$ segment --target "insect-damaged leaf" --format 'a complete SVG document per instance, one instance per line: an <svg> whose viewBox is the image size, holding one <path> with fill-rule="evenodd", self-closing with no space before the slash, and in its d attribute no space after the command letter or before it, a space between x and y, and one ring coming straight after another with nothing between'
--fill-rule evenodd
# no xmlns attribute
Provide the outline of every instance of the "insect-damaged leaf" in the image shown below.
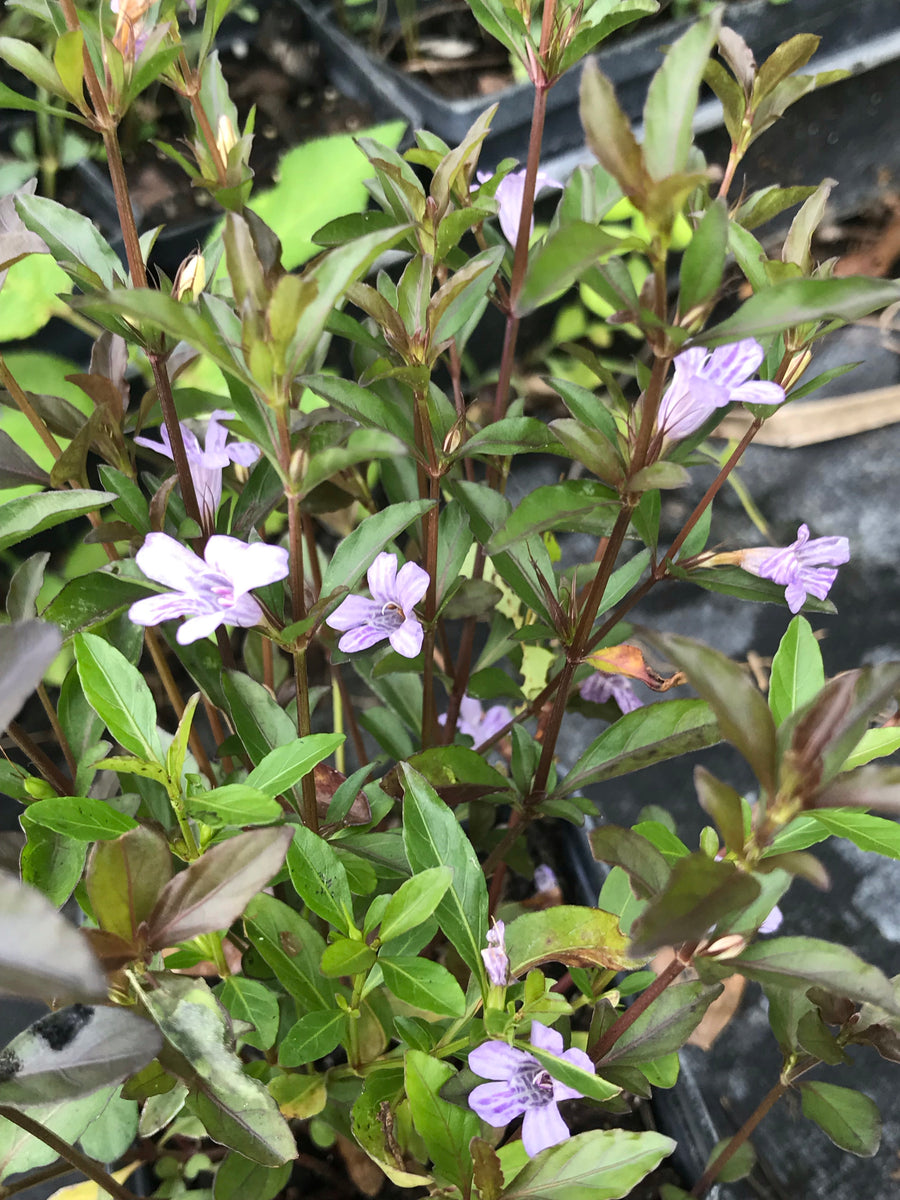
<svg viewBox="0 0 900 1200"><path fill-rule="evenodd" d="M291 831L287 826L248 831L213 847L165 886L149 919L149 941L152 948L159 949L189 940L197 935L227 928L241 915L249 902L269 881L281 867L291 840Z"/></svg>
<svg viewBox="0 0 900 1200"><path fill-rule="evenodd" d="M125 1009L75 1004L41 1018L10 1042L0 1054L0 1103L19 1105L42 1104L86 1095L102 1087L117 1083L144 1067L162 1048L162 1038L153 1025Z"/></svg>
<svg viewBox="0 0 900 1200"><path fill-rule="evenodd" d="M507 925L505 937L511 976L521 976L542 963L553 961L576 967L597 966L619 970L634 969L642 964L626 955L627 939L620 929L617 916L600 909L566 905L558 905L542 911L523 914Z"/></svg>

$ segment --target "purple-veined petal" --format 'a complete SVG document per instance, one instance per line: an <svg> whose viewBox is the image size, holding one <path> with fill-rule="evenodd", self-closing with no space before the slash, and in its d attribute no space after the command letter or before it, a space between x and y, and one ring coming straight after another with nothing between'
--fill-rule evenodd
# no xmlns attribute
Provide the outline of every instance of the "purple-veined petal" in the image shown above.
<svg viewBox="0 0 900 1200"><path fill-rule="evenodd" d="M338 644L338 649L345 653L352 653L367 649L384 640L388 635L388 631L369 624L352 628L341 637Z"/></svg>
<svg viewBox="0 0 900 1200"><path fill-rule="evenodd" d="M194 484L195 493L205 529L209 530L215 528L215 517L221 500L222 488L222 468L208 466L201 460L190 459L189 464L190 473Z"/></svg>
<svg viewBox="0 0 900 1200"><path fill-rule="evenodd" d="M160 428L161 442L157 442L147 437L139 436L134 437L134 443L153 450L162 455L170 459L174 458L173 453L166 428L164 426Z"/></svg>
<svg viewBox="0 0 900 1200"><path fill-rule="evenodd" d="M731 389L741 384L757 371L764 357L763 347L751 337L732 344L719 347L712 352L703 373L712 382Z"/></svg>
<svg viewBox="0 0 900 1200"><path fill-rule="evenodd" d="M528 1108L525 1113L522 1128L522 1142L527 1154L532 1158L543 1150L565 1141L569 1136L569 1130L561 1116L555 1103L552 1102L539 1107Z"/></svg>
<svg viewBox="0 0 900 1200"><path fill-rule="evenodd" d="M800 612L806 599L807 593L807 589L801 581L797 580L793 580L786 586L785 595L785 599L792 614L796 614ZM824 592L827 594L827 587ZM824 595L819 598L824 599Z"/></svg>
<svg viewBox="0 0 900 1200"><path fill-rule="evenodd" d="M537 1048L558 1056L562 1055L564 1045L562 1035L557 1031L537 1021L532 1021L529 1039Z"/></svg>
<svg viewBox="0 0 900 1200"><path fill-rule="evenodd" d="M179 628L176 634L176 639L180 645L187 645L208 636L220 625L224 623L224 615L220 612L214 612L193 617L183 623Z"/></svg>
<svg viewBox="0 0 900 1200"><path fill-rule="evenodd" d="M175 619L199 611L199 606L192 596L182 593L171 592L146 597L134 602L129 609L129 619L136 624L146 626L154 626L171 619Z"/></svg>
<svg viewBox="0 0 900 1200"><path fill-rule="evenodd" d="M210 465L214 464L224 466L226 461L225 448L229 430L219 422L223 419L230 419L236 415L226 410L215 410L209 417L207 428L204 453L211 460Z"/></svg>
<svg viewBox="0 0 900 1200"><path fill-rule="evenodd" d="M237 595L230 607L223 606L223 619L225 624L245 628L251 628L261 622L263 617L262 610L258 602L251 594Z"/></svg>
<svg viewBox="0 0 900 1200"><path fill-rule="evenodd" d="M233 584L235 596L243 594L254 588L277 582L287 576L289 569L289 557L286 549L261 542L248 544L234 538L222 535L215 535L208 540L204 559L212 569L222 574Z"/></svg>
<svg viewBox="0 0 900 1200"><path fill-rule="evenodd" d="M499 1040L493 1040L482 1043L468 1054L468 1063L471 1070L484 1078L494 1080L509 1080L524 1064L533 1063L536 1070L540 1068L536 1060L524 1051Z"/></svg>
<svg viewBox="0 0 900 1200"><path fill-rule="evenodd" d="M421 623L412 615L406 619L401 626L389 634L389 640L391 645L396 652L406 658L415 658L420 652L424 637L424 633Z"/></svg>
<svg viewBox="0 0 900 1200"><path fill-rule="evenodd" d="M427 590L429 582L429 574L415 563L408 562L398 571L394 587L394 597L407 617L418 602L423 598Z"/></svg>
<svg viewBox="0 0 900 1200"><path fill-rule="evenodd" d="M757 404L774 406L782 403L786 397L783 388L777 383L757 380L745 383L731 390L730 397L731 401L747 404Z"/></svg>
<svg viewBox="0 0 900 1200"><path fill-rule="evenodd" d="M468 1104L479 1117L494 1128L502 1128L521 1114L525 1108L522 1098L504 1082L493 1082L476 1086L469 1095Z"/></svg>
<svg viewBox="0 0 900 1200"><path fill-rule="evenodd" d="M337 608L327 617L325 622L329 627L339 631L347 631L367 623L381 614L381 605L374 601L357 595L352 595L345 598Z"/></svg>
<svg viewBox="0 0 900 1200"><path fill-rule="evenodd" d="M836 567L849 561L850 555L850 549L849 540L842 536L830 536L811 540L805 545L798 540L794 547L799 563L804 566L811 565L819 566Z"/></svg>
<svg viewBox="0 0 900 1200"><path fill-rule="evenodd" d="M141 548L134 557L137 565L147 577L179 591L194 592L206 571L205 563L196 554L165 533L152 532L147 535Z"/></svg>
<svg viewBox="0 0 900 1200"><path fill-rule="evenodd" d="M701 371L708 358L708 351L702 347L692 347L678 355L674 361L674 371L675 379L682 378L688 378L697 374Z"/></svg>
<svg viewBox="0 0 900 1200"><path fill-rule="evenodd" d="M367 574L367 580L373 599L381 605L390 602L397 603L396 587L397 563L397 556L386 552L381 552L375 559L369 568Z"/></svg>
<svg viewBox="0 0 900 1200"><path fill-rule="evenodd" d="M244 467L251 467L260 457L261 453L258 447L250 442L233 442L226 447L226 453L231 462Z"/></svg>

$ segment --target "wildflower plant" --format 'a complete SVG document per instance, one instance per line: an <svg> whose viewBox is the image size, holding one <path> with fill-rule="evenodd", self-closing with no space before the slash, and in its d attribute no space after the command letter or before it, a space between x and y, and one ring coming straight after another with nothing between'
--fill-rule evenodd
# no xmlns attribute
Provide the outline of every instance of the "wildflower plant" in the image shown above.
<svg viewBox="0 0 900 1200"><path fill-rule="evenodd" d="M283 269L279 241L252 210L251 118L242 128L212 47L228 2L200 6L195 37L181 41L192 5L127 3L89 13L61 0L47 33L51 56L3 38L0 55L39 91L0 89L5 106L41 113L48 93L83 131L102 140L121 216L124 263L86 217L26 188L1 204L0 273L25 254L48 253L72 279L71 311L99 330L89 370L76 376L90 413L26 392L0 357L4 400L24 412L55 459L49 476L9 439L0 439L2 479L38 489L0 504L0 544L8 551L54 525L104 548L108 560L39 602L48 553L23 551L6 597L0 715L17 752L0 763L0 783L22 809L21 878L0 873L0 990L51 1000L58 1008L0 1054L0 1179L64 1158L118 1198L131 1193L106 1170L140 1132L166 1164L159 1196L178 1195L189 1166L165 1150L175 1135L209 1138L216 1197L277 1195L291 1174L300 1123L352 1163L361 1150L393 1183L463 1200L625 1195L674 1148L672 1138L603 1127L567 1135L572 1105L619 1113L632 1093L675 1084L678 1052L732 974L761 984L785 1063L757 1112L712 1159L692 1195L744 1162L754 1123L788 1091L800 1092L804 1114L853 1153L874 1153L880 1125L872 1100L848 1088L804 1078L814 1065L839 1066L852 1043L897 1060L900 1014L896 985L852 950L814 936L781 936L772 917L797 875L827 888L827 872L809 847L833 834L897 857L895 770L876 761L900 747L900 732L883 718L900 689L900 663L880 663L828 679L810 621L834 611L826 595L851 552L846 531L807 529L787 548L706 547L713 505L754 436L773 412L814 388L820 337L900 298L896 282L833 275L810 251L831 184L743 193L742 156L796 98L834 77L801 74L819 39L798 35L761 65L713 10L673 43L649 90L639 145L608 81L587 60L581 82L582 124L596 161L567 180L545 233L531 234L548 89L614 29L656 9L652 0L547 0L539 10L471 0L476 18L524 64L534 85L532 140L521 178L502 168L479 186L479 153L494 113L489 108L456 148L421 130L405 155L362 136L374 208L335 219L316 234L321 253L298 273ZM189 111L188 149L166 150L225 212L207 272L195 258L174 284L147 271L153 237L136 228L116 129L151 82L174 89ZM643 336L630 374L590 357L595 388L549 379L568 415L545 421L528 412L514 371L521 322L582 282L611 306L611 322ZM743 667L712 647L638 623L643 598L666 582L791 609L766 696ZM610 780L727 741L756 776L754 803L701 766L694 772L698 802L710 821L693 849L657 820L633 828ZM610 870L600 898L567 895L568 872L530 857L542 822L596 814L591 849ZM691 123L703 79L722 100L728 137L718 170L691 145ZM505 323L488 404L466 364L492 306ZM624 195L643 219L644 283L638 292L623 259L636 245L603 222ZM734 403L751 410L750 428L723 465L704 439ZM660 493L710 481L671 540L660 534ZM559 480L510 501L506 484L537 453L554 457ZM576 761L559 761L560 731L573 709L597 723ZM196 357L220 370L228 396L184 385L182 367ZM17 712L34 686L53 736L49 743ZM754 231L794 210L780 252ZM571 562L566 533L596 540L586 562ZM662 947L675 952L656 976L645 968ZM184 420L208 417L204 448ZM672 251L675 227L691 230L684 253ZM148 445L172 463L148 472ZM73 896L81 929L57 911Z"/></svg>

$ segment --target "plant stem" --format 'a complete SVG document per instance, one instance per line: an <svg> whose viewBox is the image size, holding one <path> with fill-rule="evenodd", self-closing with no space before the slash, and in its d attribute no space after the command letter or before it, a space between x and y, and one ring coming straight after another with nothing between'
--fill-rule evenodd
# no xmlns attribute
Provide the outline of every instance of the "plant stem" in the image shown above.
<svg viewBox="0 0 900 1200"><path fill-rule="evenodd" d="M0 354L0 381L15 401L17 406L30 422L53 457L54 461L58 460L62 453L61 448L41 417L37 413L25 393L9 370L4 358Z"/></svg>
<svg viewBox="0 0 900 1200"><path fill-rule="evenodd" d="M662 992L666 990L690 964L697 942L692 942L680 947L675 956L667 966L618 1018L589 1051L593 1063L599 1063L626 1031Z"/></svg>
<svg viewBox="0 0 900 1200"><path fill-rule="evenodd" d="M8 723L7 732L15 744L31 761L46 781L61 795L72 795L73 784L56 766L17 722L13 721Z"/></svg>
<svg viewBox="0 0 900 1200"><path fill-rule="evenodd" d="M99 1187L117 1200L137 1200L133 1193L121 1185L97 1163L82 1153L56 1134L14 1107L0 1104L0 1116L8 1120L41 1141L83 1174L97 1183Z"/></svg>
<svg viewBox="0 0 900 1200"><path fill-rule="evenodd" d="M34 1171L28 1175L9 1185L0 1185L0 1200L5 1200L9 1197L48 1181L69 1173L72 1169L71 1164L64 1161L55 1163L42 1169Z"/></svg>
<svg viewBox="0 0 900 1200"><path fill-rule="evenodd" d="M57 713L43 684L39 683L36 689L38 696L51 725L54 734L65 758L67 766L73 781L76 779L77 765L71 747L59 721Z"/></svg>

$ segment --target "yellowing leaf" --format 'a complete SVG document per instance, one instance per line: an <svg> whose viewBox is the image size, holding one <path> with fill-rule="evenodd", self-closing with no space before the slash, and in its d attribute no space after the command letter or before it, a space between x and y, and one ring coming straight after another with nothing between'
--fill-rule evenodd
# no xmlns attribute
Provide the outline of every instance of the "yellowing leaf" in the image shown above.
<svg viewBox="0 0 900 1200"><path fill-rule="evenodd" d="M108 1192L92 1180L87 1180L81 1183L64 1187L53 1193L47 1200L104 1200L109 1196ZM140 1164L138 1160L112 1173L111 1177L120 1184L124 1184Z"/></svg>

